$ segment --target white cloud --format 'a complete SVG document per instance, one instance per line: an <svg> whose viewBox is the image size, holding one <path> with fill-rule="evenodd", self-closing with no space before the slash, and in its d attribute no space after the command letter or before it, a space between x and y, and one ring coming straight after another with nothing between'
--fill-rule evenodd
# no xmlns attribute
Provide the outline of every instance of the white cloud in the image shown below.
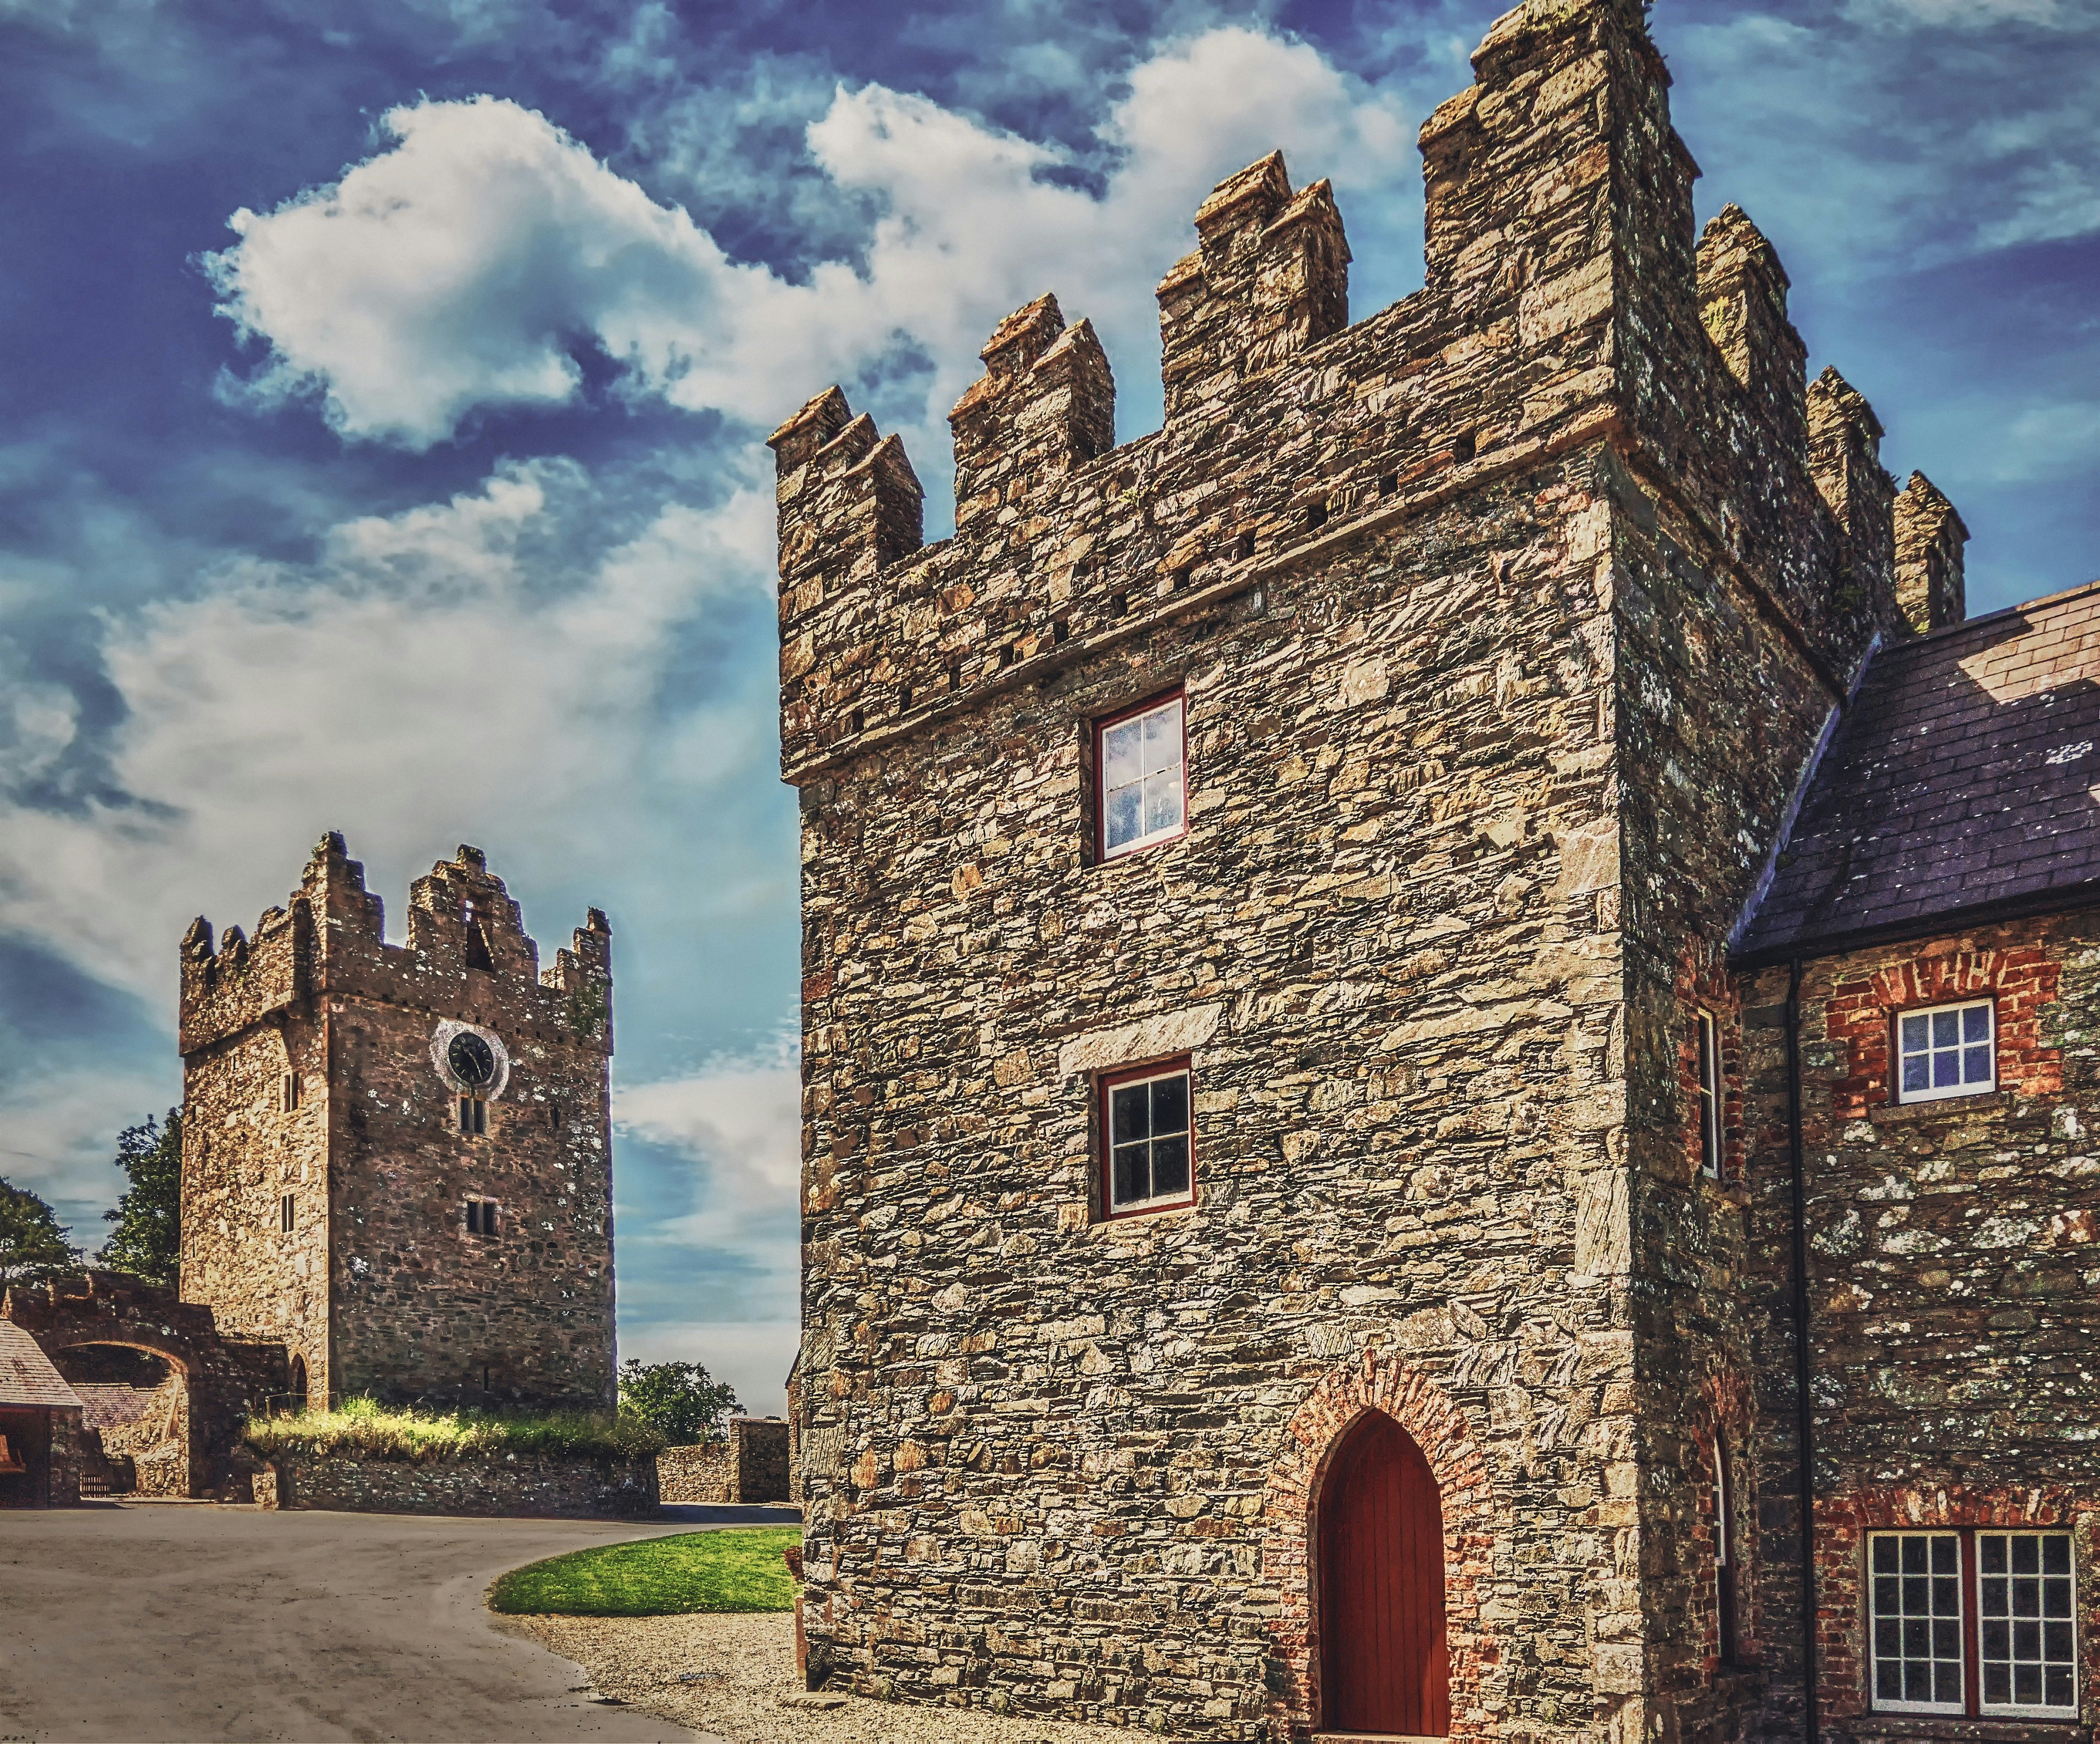
<svg viewBox="0 0 2100 1744"><path fill-rule="evenodd" d="M1845 16L1882 29L1937 29L1979 31L2001 29L2009 24L2030 24L2057 30L2092 26L2100 20L2100 12L2089 0L1848 0L1842 10Z"/></svg>
<svg viewBox="0 0 2100 1744"><path fill-rule="evenodd" d="M37 1075L9 1085L0 1102L0 1177L55 1204L62 1221L70 1222L70 1240L91 1254L109 1234L99 1213L124 1187L124 1178L112 1165L120 1130L179 1101L179 1085L172 1072L161 1075L135 1066L105 1070L62 1070Z"/></svg>
<svg viewBox="0 0 2100 1744"><path fill-rule="evenodd" d="M558 461L505 466L477 491L390 517L354 519L330 531L312 564L232 563L196 598L156 603L111 622L103 653L128 713L109 743L110 772L134 802L56 812L0 802L0 929L50 940L88 972L168 1009L177 940L191 914L207 905L222 925L282 898L310 842L325 828L344 828L398 916L400 878L484 823L514 877L522 864L579 872L677 830L677 806L648 804L646 796L750 780L771 748L755 742L712 763L660 757L664 713L677 722L690 704L658 695L680 629L716 601L743 594L761 613L770 584L770 504L762 494L741 490L711 510L669 502L624 539L604 529L613 506L579 466ZM62 723L42 709L41 744L55 743Z"/></svg>
<svg viewBox="0 0 2100 1744"><path fill-rule="evenodd" d="M615 1120L619 1131L670 1149L697 1163L690 1208L655 1219L638 1239L688 1246L748 1246L757 1238L780 1247L779 1223L797 1204L801 1157L801 1078L798 1047L785 1039L752 1053L717 1057L687 1076L620 1088L615 1095ZM796 1269L792 1236L783 1252L773 1252L792 1278Z"/></svg>
<svg viewBox="0 0 2100 1744"><path fill-rule="evenodd" d="M445 437L477 406L564 402L581 381L575 353L588 344L618 361L627 390L765 425L831 378L849 379L907 337L938 363L918 422L930 433L976 369L974 349L999 318L1048 286L1073 315L1092 313L1125 358L1154 355L1153 284L1190 240L1189 214L1211 184L1281 143L1302 178L1331 174L1341 187L1388 190L1413 162L1410 132L1386 99L1350 81L1308 46L1228 27L1167 48L1135 68L1104 133L1120 158L1102 198L1045 178L1065 161L1054 150L879 85L837 91L807 136L817 166L836 188L869 197L880 212L858 262L825 261L801 285L732 259L681 210L657 204L540 115L494 97L397 108L384 121L394 143L342 177L265 214L236 213L237 243L210 260L223 311L271 349L265 367L237 391L268 400L317 391L343 434L425 447Z"/></svg>
<svg viewBox="0 0 2100 1744"><path fill-rule="evenodd" d="M799 1348L800 1322L793 1319L737 1321L648 1321L623 1327L619 1349L622 1362L632 1357L645 1362L698 1361L717 1379L728 1381L735 1389L739 1404L752 1415L780 1415L785 1406L785 1378Z"/></svg>

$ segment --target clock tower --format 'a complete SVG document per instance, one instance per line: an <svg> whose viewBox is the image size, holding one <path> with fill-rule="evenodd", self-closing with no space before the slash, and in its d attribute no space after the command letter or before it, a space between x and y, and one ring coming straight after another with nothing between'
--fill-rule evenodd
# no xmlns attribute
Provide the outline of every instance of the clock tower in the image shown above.
<svg viewBox="0 0 2100 1744"><path fill-rule="evenodd" d="M405 943L386 942L382 907L337 833L321 840L287 905L264 912L251 938L233 926L218 939L201 916L183 941L179 1044L184 1055L181 1296L210 1306L226 1331L285 1343L315 1406L361 1393L404 1403L611 1406L615 1393L609 1066L611 1049L610 926L597 909L544 971L515 903L479 849L464 846L412 885Z"/></svg>

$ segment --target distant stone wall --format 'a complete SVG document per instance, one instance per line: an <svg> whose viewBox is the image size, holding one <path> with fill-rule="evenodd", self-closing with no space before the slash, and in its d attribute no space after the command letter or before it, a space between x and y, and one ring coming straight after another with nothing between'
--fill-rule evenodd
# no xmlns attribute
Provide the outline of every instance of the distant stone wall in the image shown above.
<svg viewBox="0 0 2100 1744"><path fill-rule="evenodd" d="M680 1503L785 1503L790 1499L788 1425L783 1419L731 1419L724 1441L671 1447L658 1456L657 1467L663 1501Z"/></svg>
<svg viewBox="0 0 2100 1744"><path fill-rule="evenodd" d="M265 1508L352 1512L490 1517L647 1518L656 1512L659 1499L656 1470L651 1461L520 1459L417 1464L342 1457L289 1456L273 1459L255 1479L256 1499Z"/></svg>

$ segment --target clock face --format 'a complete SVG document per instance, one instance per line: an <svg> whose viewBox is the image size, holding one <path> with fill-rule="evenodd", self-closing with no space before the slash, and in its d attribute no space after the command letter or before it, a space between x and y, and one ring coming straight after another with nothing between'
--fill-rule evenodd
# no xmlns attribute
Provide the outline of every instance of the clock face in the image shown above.
<svg viewBox="0 0 2100 1744"><path fill-rule="evenodd" d="M481 1035L464 1031L452 1037L446 1051L446 1062L456 1079L462 1084L475 1089L488 1085L495 1077L496 1061L489 1044Z"/></svg>

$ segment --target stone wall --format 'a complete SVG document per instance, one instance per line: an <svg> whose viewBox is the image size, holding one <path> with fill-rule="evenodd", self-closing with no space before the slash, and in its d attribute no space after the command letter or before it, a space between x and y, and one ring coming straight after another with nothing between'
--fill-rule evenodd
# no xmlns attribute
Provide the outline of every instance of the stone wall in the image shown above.
<svg viewBox="0 0 2100 1744"><path fill-rule="evenodd" d="M274 1457L254 1481L256 1499L264 1508L483 1517L652 1518L660 1505L654 1463L518 1458L426 1464L298 1455Z"/></svg>
<svg viewBox="0 0 2100 1744"><path fill-rule="evenodd" d="M386 943L383 912L338 835L323 839L287 907L266 912L250 940L233 927L217 943L201 920L183 943L182 1039L186 1062L183 1285L188 1299L210 1303L229 1329L280 1338L302 1363L316 1405L364 1392L391 1401L611 1406L614 1392L609 927L597 912L545 973L514 903L476 850L465 848L412 885L405 945ZM457 1088L433 1052L445 1023L492 1037L504 1059L480 1134L459 1131ZM469 1199L496 1204L496 1235L469 1229Z"/></svg>
<svg viewBox="0 0 2100 1744"><path fill-rule="evenodd" d="M783 1419L730 1419L725 1437L719 1442L669 1447L656 1457L663 1500L677 1503L787 1503L790 1499L788 1425Z"/></svg>
<svg viewBox="0 0 2100 1744"><path fill-rule="evenodd" d="M2089 1502L2100 1486L2100 1404L2089 1382L2090 1353L2100 1346L2100 1166L2093 1138L2100 1119L2100 912L1978 928L1805 964L1799 1003L1824 1737L1842 1742L1865 1734L1867 1649L1862 1620L1864 1533L1882 1526L2073 1523L2083 1560L2095 1554ZM1762 971L1744 988L1742 1048L1754 1259L1766 1285L1764 1340L1790 1365L1793 1329L1785 1015L1788 969ZM1999 1088L1990 1093L1899 1105L1891 1089L1892 1014L1903 1008L1989 996L1997 1002ZM1767 1420L1766 1488L1791 1500L1795 1458L1792 1391L1776 1362ZM1765 1654L1776 1684L1798 1689L1802 1668L1798 1624L1785 1614ZM2082 1688L2100 1678L2100 1638L2086 1601ZM1798 1591L1786 1578L1772 1596L1792 1604Z"/></svg>
<svg viewBox="0 0 2100 1744"><path fill-rule="evenodd" d="M1770 245L1732 210L1697 239L1662 69L1631 0L1536 1L1497 23L1475 59L1477 82L1424 125L1428 276L1422 293L1344 328L1347 245L1326 183L1293 191L1277 157L1220 183L1160 288L1168 417L1161 432L1111 449L1113 382L1091 330L1042 298L1002 324L956 413L957 536L921 547L911 463L832 389L779 430L783 771L801 790L804 861L805 1337L795 1380L810 1675L882 1695L1100 1718L1194 1737L1305 1736L1322 1713L1308 1519L1335 1437L1367 1408L1410 1428L1443 1489L1457 1737L1732 1736L1762 1685L1719 1664L1711 1580L1712 1433L1760 1446L1761 1327L1726 1287L1748 1259L1741 1182L1704 1179L1683 1077L1694 1012L1733 1009L1723 956L1819 738L1876 634L1899 634L1893 501L1871 408L1832 371L1810 386ZM1098 1075L1184 1055L1193 1071L1194 1206L1107 1219L1099 1190ZM1168 693L1186 700L1189 828L1178 841L1096 863L1092 723Z"/></svg>

